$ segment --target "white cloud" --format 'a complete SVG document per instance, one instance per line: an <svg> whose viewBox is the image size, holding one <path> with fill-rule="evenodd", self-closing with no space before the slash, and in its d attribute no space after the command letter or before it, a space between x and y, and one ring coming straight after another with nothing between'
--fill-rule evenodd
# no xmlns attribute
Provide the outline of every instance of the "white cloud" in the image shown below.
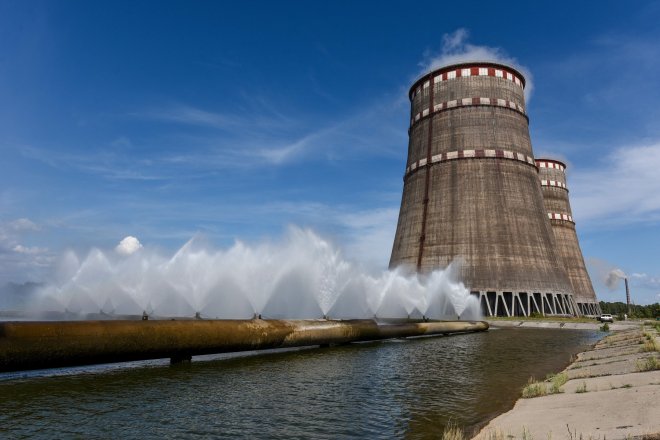
<svg viewBox="0 0 660 440"><path fill-rule="evenodd" d="M256 158L271 164L279 165L292 160L297 156L303 153L312 139L317 136L309 135L287 145L273 148L261 148L255 151Z"/></svg>
<svg viewBox="0 0 660 440"><path fill-rule="evenodd" d="M51 263L54 257L48 248L22 244L34 233L41 230L40 226L26 218L20 218L15 220L6 222L0 222L0 284L10 281L22 282L40 279Z"/></svg>
<svg viewBox="0 0 660 440"><path fill-rule="evenodd" d="M132 254L140 250L143 246L136 237L128 236L123 239L120 242L116 247L115 250L119 254L127 256Z"/></svg>
<svg viewBox="0 0 660 440"><path fill-rule="evenodd" d="M518 70L524 75L526 80L525 93L526 100L529 101L533 90L533 78L531 72L514 58L508 55L502 48L477 45L472 44L468 42L469 36L469 31L464 28L460 28L452 33L444 34L442 40L442 47L440 53L430 53L425 54L425 59L419 64L422 68L422 74L434 69L448 65L468 62L481 61L501 63L510 65Z"/></svg>
<svg viewBox="0 0 660 440"><path fill-rule="evenodd" d="M242 124L242 120L233 115L224 114L205 110L187 105L175 105L161 108L155 108L140 112L130 113L131 116L165 122L174 123L203 126L222 129Z"/></svg>
<svg viewBox="0 0 660 440"><path fill-rule="evenodd" d="M574 169L569 184L571 191L571 202L576 220L602 225L620 225L655 222L660 221L660 179L657 174L660 169L660 142L644 146L623 146L616 149L593 167L588 169Z"/></svg>
<svg viewBox="0 0 660 440"><path fill-rule="evenodd" d="M640 286L645 288L654 289L660 289L660 276L651 276L644 273L633 273L631 276L633 282L635 286Z"/></svg>
<svg viewBox="0 0 660 440"><path fill-rule="evenodd" d="M34 247L27 247L20 244L17 244L17 245L13 247L13 251L22 254L34 255L41 254L48 252L48 248Z"/></svg>
<svg viewBox="0 0 660 440"><path fill-rule="evenodd" d="M15 231L36 231L41 230L39 226L30 220L26 218L20 218L13 221L7 225Z"/></svg>
<svg viewBox="0 0 660 440"><path fill-rule="evenodd" d="M222 136L213 134L185 140L186 148L175 148L175 154L163 153L155 162L177 166L217 169L231 167L232 169L288 165L303 160L321 161L342 159L362 154L383 156L392 154L408 143L405 124L407 105L402 89L382 96L370 103L356 103L350 107L358 110L348 111L337 118L314 118L309 123L310 115L284 115L271 108L259 122L255 122L254 114L234 117L228 120L222 115L187 106L173 108L167 107L160 111L152 111L136 115L164 121L172 121L225 129ZM180 151L191 151L182 155Z"/></svg>

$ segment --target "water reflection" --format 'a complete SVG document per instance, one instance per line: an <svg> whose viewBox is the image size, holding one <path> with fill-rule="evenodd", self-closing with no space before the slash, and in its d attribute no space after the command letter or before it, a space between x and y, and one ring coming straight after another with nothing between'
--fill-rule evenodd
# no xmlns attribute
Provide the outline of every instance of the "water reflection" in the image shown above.
<svg viewBox="0 0 660 440"><path fill-rule="evenodd" d="M156 362L125 368L103 366L72 370L67 375L40 377L35 373L0 382L0 435L52 438L73 437L126 437L159 438L163 437L312 438L436 438L449 420L471 428L513 405L521 388L530 376L540 377L567 364L571 355L599 336L594 332L559 330L507 329L478 334L372 343L198 362L185 366L170 367Z"/></svg>

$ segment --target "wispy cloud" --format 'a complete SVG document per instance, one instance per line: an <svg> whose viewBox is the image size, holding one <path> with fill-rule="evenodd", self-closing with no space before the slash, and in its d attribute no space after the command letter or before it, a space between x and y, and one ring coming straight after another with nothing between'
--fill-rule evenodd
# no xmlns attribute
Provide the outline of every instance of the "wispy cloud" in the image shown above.
<svg viewBox="0 0 660 440"><path fill-rule="evenodd" d="M29 235L42 230L41 226L26 218L21 218L12 221L0 222L0 285L10 281L28 282L33 278L37 279L43 275L44 271L53 261L54 256L48 248L28 245L23 242L29 239Z"/></svg>
<svg viewBox="0 0 660 440"><path fill-rule="evenodd" d="M645 288L657 290L660 290L660 276L655 276L644 273L634 273L630 276L633 281L634 285L638 285Z"/></svg>
<svg viewBox="0 0 660 440"><path fill-rule="evenodd" d="M371 103L362 105L358 104L345 114L339 116L283 114L274 108L269 109L266 115L248 114L229 116L189 106L164 107L163 109L132 113L136 117L210 128L222 129L222 133L203 133L183 134L175 132L172 137L188 145L179 147L172 146L155 160L165 163L205 168L211 165L215 168L248 168L287 165L301 161L333 161L354 158L361 155L380 156L393 154L406 145L406 103L401 89L390 94L381 96Z"/></svg>
<svg viewBox="0 0 660 440"><path fill-rule="evenodd" d="M60 151L53 151L48 149L31 146L21 146L16 148L23 157L37 161L60 170L69 170L73 169L90 175L99 176L105 179L120 180L146 181L163 180L164 176L154 168L148 159L137 157L129 153L124 153L104 148L94 150L66 152Z"/></svg>
<svg viewBox="0 0 660 440"><path fill-rule="evenodd" d="M657 173L660 168L660 142L643 146L621 146L588 169L575 169L570 177L569 186L571 190L571 202L577 221L584 221L593 225L608 226L627 225L645 223L660 222L660 180Z"/></svg>
<svg viewBox="0 0 660 440"><path fill-rule="evenodd" d="M443 35L440 52L428 51L424 54L424 58L420 65L422 68L422 74L434 69L452 64L479 61L502 63L510 65L522 72L526 80L525 95L529 102L533 89L533 78L529 69L522 65L514 58L508 55L505 50L499 47L494 47L482 45L476 45L469 42L469 31L464 28L459 28L453 32Z"/></svg>
<svg viewBox="0 0 660 440"><path fill-rule="evenodd" d="M580 42L567 51L564 58L548 60L539 67L551 81L546 81L545 87L554 87L551 94L545 98L543 105L557 115L552 127L551 139L568 150L591 148L595 151L602 151L604 147L608 149L614 144L627 141L639 143L660 138L660 109L656 104L660 98L660 86L648 79L655 76L660 68L660 46L654 31L649 34L645 29L633 29L624 33L620 31L611 31ZM578 111L579 117L565 118L567 101ZM558 139L560 130L565 133L565 139ZM580 141L571 142L568 137ZM617 124L607 124L608 120Z"/></svg>
<svg viewBox="0 0 660 440"><path fill-rule="evenodd" d="M19 219L12 221L7 224L7 227L15 231L38 231L42 228L29 219L25 218L19 218Z"/></svg>
<svg viewBox="0 0 660 440"><path fill-rule="evenodd" d="M36 255L43 254L48 252L48 250L49 249L35 246L34 247L24 246L19 244L15 246L14 245L13 251L18 253L21 254L32 255Z"/></svg>
<svg viewBox="0 0 660 440"><path fill-rule="evenodd" d="M225 129L238 126L242 126L245 122L243 118L239 118L234 114L213 112L187 105L180 104L176 105L150 108L142 111L129 113L129 116L144 119L152 120L169 123L176 123L188 125L202 126L220 129Z"/></svg>

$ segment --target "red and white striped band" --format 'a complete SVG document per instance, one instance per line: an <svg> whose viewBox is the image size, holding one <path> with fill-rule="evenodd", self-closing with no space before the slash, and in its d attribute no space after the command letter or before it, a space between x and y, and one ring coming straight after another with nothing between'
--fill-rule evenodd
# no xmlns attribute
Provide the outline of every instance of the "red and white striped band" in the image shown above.
<svg viewBox="0 0 660 440"><path fill-rule="evenodd" d="M452 160L471 158L500 158L520 161L530 165L535 166L533 157L507 150L489 149L474 149L472 150L457 150L439 154L432 156L431 160L431 164ZM404 178L412 172L418 169L428 165L426 157L413 163L407 167Z"/></svg>
<svg viewBox="0 0 660 440"><path fill-rule="evenodd" d="M519 104L512 101L496 98L491 98L476 97L472 98L463 98L435 104L433 108L433 113L458 107L471 106L478 106L482 105L503 107L511 109L519 112L526 117L524 108ZM428 107L421 112L417 113L411 120L411 126L422 118L428 116L430 112Z"/></svg>
<svg viewBox="0 0 660 440"><path fill-rule="evenodd" d="M503 68L484 66L476 66L462 67L451 70L445 71L443 73L433 76L433 82L436 83L463 77L482 76L496 77L506 79L512 81L517 85L524 89L524 81L520 79L516 73ZM411 97L415 96L422 91L422 89L430 86L430 80L427 80L412 92Z"/></svg>
<svg viewBox="0 0 660 440"><path fill-rule="evenodd" d="M574 221L571 215L562 213L552 213L548 212L548 218L552 220L559 220L568 221L574 223Z"/></svg>
<svg viewBox="0 0 660 440"><path fill-rule="evenodd" d="M541 185L544 186L559 187L565 189L567 189L567 185L563 182L552 180L548 180L542 179L541 181Z"/></svg>
<svg viewBox="0 0 660 440"><path fill-rule="evenodd" d="M536 163L537 167L541 168L545 168L558 169L562 171L565 171L565 165L560 162L556 161L544 160L537 160Z"/></svg>

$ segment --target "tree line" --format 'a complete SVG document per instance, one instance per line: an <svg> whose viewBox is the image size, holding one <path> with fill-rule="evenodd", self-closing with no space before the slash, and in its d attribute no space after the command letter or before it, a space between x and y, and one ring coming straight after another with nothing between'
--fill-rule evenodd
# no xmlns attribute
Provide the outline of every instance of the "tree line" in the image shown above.
<svg viewBox="0 0 660 440"><path fill-rule="evenodd" d="M660 303L656 303L648 305L638 305L630 304L630 312L629 314L627 304L622 302L610 302L600 301L600 306L602 313L616 315L619 319L623 319L623 315L627 313L630 318L646 318L655 319L656 317L660 317Z"/></svg>

